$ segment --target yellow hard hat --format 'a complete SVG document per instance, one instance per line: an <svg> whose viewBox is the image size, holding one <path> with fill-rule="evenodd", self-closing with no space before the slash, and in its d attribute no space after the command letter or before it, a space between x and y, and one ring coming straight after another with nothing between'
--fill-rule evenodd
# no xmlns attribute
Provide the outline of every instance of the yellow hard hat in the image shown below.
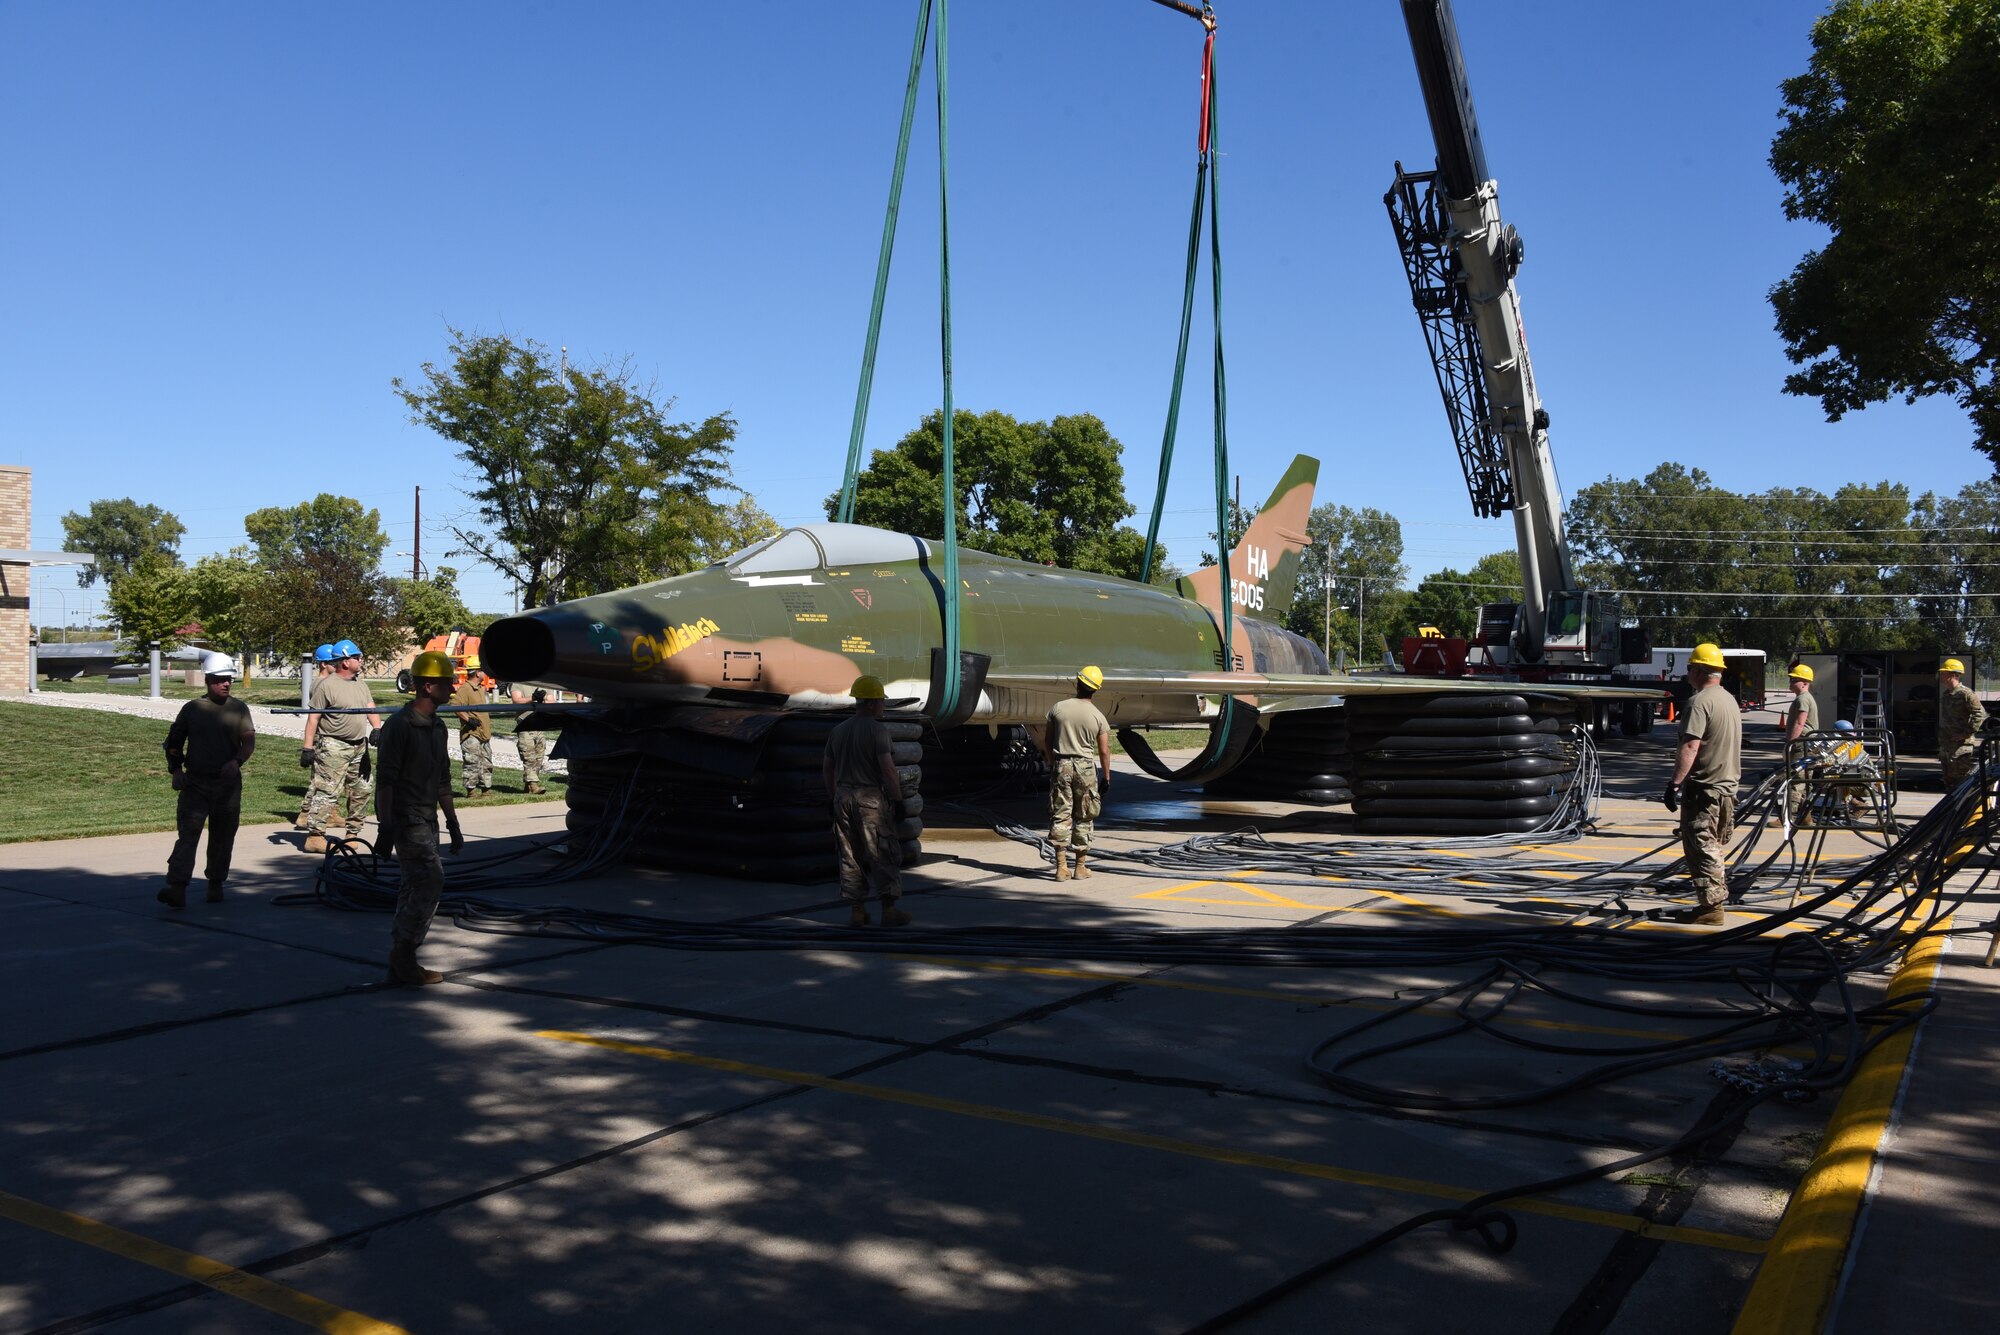
<svg viewBox="0 0 2000 1335"><path fill-rule="evenodd" d="M1082 667L1077 676L1077 681L1083 686L1094 691L1101 688L1104 683L1104 675L1100 668L1094 665Z"/></svg>
<svg viewBox="0 0 2000 1335"><path fill-rule="evenodd" d="M456 676L450 657L438 651L425 651L417 655L412 664L411 675L413 679L428 679L450 681Z"/></svg>
<svg viewBox="0 0 2000 1335"><path fill-rule="evenodd" d="M880 680L873 676L864 675L855 679L850 688L850 694L856 701L879 700L886 700L886 691Z"/></svg>
<svg viewBox="0 0 2000 1335"><path fill-rule="evenodd" d="M1802 680L1810 683L1815 681L1815 672L1810 666L1803 663L1794 665L1789 671L1789 678L1796 680Z"/></svg>
<svg viewBox="0 0 2000 1335"><path fill-rule="evenodd" d="M1965 670L1963 663L1955 658L1947 658L1940 664L1939 671L1963 674Z"/></svg>
<svg viewBox="0 0 2000 1335"><path fill-rule="evenodd" d="M1718 669L1722 669L1725 665L1721 650L1715 643L1702 643L1695 647L1689 659L1690 665Z"/></svg>

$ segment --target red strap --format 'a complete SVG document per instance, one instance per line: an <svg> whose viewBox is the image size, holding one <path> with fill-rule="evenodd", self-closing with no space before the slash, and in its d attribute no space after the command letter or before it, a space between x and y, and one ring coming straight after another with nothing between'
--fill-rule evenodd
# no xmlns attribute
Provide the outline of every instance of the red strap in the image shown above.
<svg viewBox="0 0 2000 1335"><path fill-rule="evenodd" d="M1200 110L1200 124L1198 136L1198 151L1205 157L1209 151L1210 105L1213 50L1215 31L1210 26L1205 37L1202 61Z"/></svg>

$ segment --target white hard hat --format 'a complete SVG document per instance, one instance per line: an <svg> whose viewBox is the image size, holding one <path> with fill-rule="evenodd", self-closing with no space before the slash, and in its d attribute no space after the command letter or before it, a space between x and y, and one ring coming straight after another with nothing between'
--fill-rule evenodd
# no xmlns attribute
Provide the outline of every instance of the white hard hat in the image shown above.
<svg viewBox="0 0 2000 1335"><path fill-rule="evenodd" d="M235 660L228 654L212 651L204 652L200 661L201 670L205 676L236 678L239 674Z"/></svg>

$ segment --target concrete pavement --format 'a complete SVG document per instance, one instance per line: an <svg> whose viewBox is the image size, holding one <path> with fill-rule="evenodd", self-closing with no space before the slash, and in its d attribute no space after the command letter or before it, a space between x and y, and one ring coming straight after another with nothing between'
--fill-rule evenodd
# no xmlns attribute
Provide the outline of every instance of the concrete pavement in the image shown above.
<svg viewBox="0 0 2000 1335"><path fill-rule="evenodd" d="M1406 1216L1497 1187L1606 1162L1686 1130L1730 1093L1697 1063L1525 1109L1441 1113L1365 1106L1337 1096L1300 1065L1320 1039L1450 973L1379 966L1320 970L801 951L717 953L488 934L439 923L423 956L451 981L422 991L383 987L386 918L270 902L308 887L314 866L282 831L250 830L240 841L230 902L173 912L151 901L170 837L143 835L0 847L0 1239L0 1328L258 1331L274 1329L879 1331L945 1322L969 1328L1182 1331ZM1503 1257L1436 1230L1407 1238L1252 1317L1241 1330L1727 1331L1829 1109L1766 1104L1730 1143L1629 1182L1601 1180L1520 1205L1520 1245ZM972 822L931 831L909 888L921 928L1254 926L1334 920L1397 928L1563 911L1565 875L1643 855L1670 833L1652 793L1664 741L1614 760L1604 833L1542 854L1551 890L1539 907L1468 884L1449 896L1415 878L1402 898L1262 875L1179 878L1112 871L1058 887L1031 851ZM1969 953L1944 970L1945 1007L1921 1032L1908 1096L1838 1309L1844 1330L1991 1310L1982 1261L1997 1238L1986 1037L2000 999ZM843 922L830 888L758 886L643 867L564 884L536 884L563 812L554 804L467 810L468 856L503 854L520 879L503 897L703 921ZM1382 1079L1459 1093L1560 1079L1588 1057L1456 1039L1399 1056ZM1203 804L1121 776L1111 809L1144 817L1104 836L1106 847L1156 845L1241 823L1254 808ZM1539 996L1508 1011L1530 1033L1588 1047L1632 1042L1599 1012ZM1671 989L1567 981L1641 1007L1707 1001Z"/></svg>

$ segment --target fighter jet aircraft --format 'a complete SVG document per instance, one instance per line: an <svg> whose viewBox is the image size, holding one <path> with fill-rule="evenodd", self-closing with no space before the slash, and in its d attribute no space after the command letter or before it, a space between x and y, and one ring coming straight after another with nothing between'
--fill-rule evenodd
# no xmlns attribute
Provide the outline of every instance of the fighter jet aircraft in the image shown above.
<svg viewBox="0 0 2000 1335"><path fill-rule="evenodd" d="M49 680L74 681L88 675L111 675L136 672L147 666L148 653L130 640L111 641L43 642L36 646L36 671ZM191 666L198 661L199 650L185 649L162 654L163 663Z"/></svg>
<svg viewBox="0 0 2000 1335"><path fill-rule="evenodd" d="M817 523L794 527L697 572L502 619L488 628L481 647L486 670L501 679L545 684L608 701L827 709L849 705L848 686L863 673L882 679L890 695L923 702L941 699L944 598L939 544L912 535L852 524ZM1097 664L1106 676L1096 701L1114 724L1208 724L1230 711L1217 697L1233 698L1248 716L1354 694L1521 690L1517 683L1469 683L1397 676L1333 676L1319 647L1274 623L1290 606L1302 561L1318 461L1297 456L1232 553L1227 591L1218 566L1199 570L1172 589L962 550L959 561L963 653L959 709L937 723L1040 723L1052 703L1072 693L1078 667ZM1540 693L1630 695L1630 690L1587 686L1535 687ZM1225 659L1220 616L1225 595L1232 604L1232 644Z"/></svg>

